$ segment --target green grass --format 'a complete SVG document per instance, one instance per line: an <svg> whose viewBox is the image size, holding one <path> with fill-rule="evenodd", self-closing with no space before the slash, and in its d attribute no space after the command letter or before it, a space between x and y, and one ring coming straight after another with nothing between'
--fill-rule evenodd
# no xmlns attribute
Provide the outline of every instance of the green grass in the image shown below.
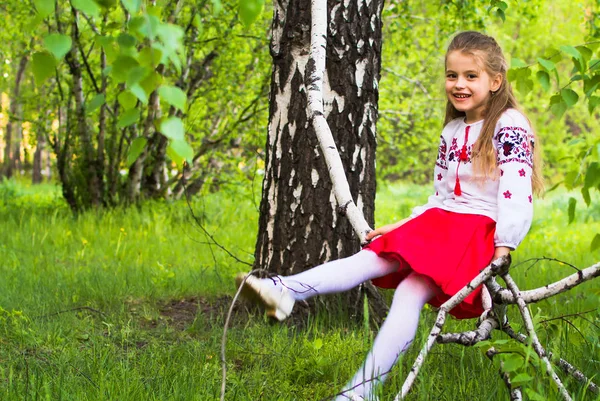
<svg viewBox="0 0 600 401"><path fill-rule="evenodd" d="M202 231L195 225L185 202L148 203L136 208L91 212L74 217L62 202L59 189L53 186L31 187L5 181L0 190L0 400L214 400L220 397L221 376L220 347L228 299L234 291L232 278L237 271L250 269L214 247L209 247ZM290 321L277 325L270 324L258 310L238 308L228 334L227 357L228 365L227 400L318 400L336 393L361 363L377 330L322 312L295 326ZM599 301L597 281L533 306L541 339L546 346L600 381ZM436 347L419 376L409 400L506 400L508 396L495 368L480 349L447 345ZM537 204L534 228L514 256L513 266L532 257L548 256L585 268L599 260L600 255L589 251L592 236L600 231L600 207L580 208L573 224L567 225L568 193L552 193ZM240 258L251 263L257 227L257 201L248 189L226 188L219 193L196 199L193 209L211 235ZM381 186L377 200L377 220L382 223L405 217L414 205L424 201L430 189L407 185ZM543 260L531 268L527 262L516 267L512 273L522 288L534 288L572 273L571 267ZM383 391L383 400L391 400L398 390L436 316L429 308L423 315L416 343L391 375ZM556 393L540 371L534 376L544 399L556 399ZM595 400L579 384L566 380L574 399ZM474 327L474 321L450 321L447 330L464 330ZM554 317L590 310L594 312L569 319L573 326L563 320L541 321ZM511 310L511 321L520 322L518 315Z"/></svg>

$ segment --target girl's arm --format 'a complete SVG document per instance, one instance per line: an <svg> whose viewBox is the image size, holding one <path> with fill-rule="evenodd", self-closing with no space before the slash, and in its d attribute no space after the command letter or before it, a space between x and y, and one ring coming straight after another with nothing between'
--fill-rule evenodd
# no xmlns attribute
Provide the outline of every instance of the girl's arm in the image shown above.
<svg viewBox="0 0 600 401"><path fill-rule="evenodd" d="M511 249L507 247L501 246L500 247L496 247L495 250L494 256L492 260L495 260L503 256L506 256L510 254Z"/></svg>
<svg viewBox="0 0 600 401"><path fill-rule="evenodd" d="M495 135L498 158L497 162L500 170L499 185L497 197L498 213L495 238L496 253L506 251L498 248L515 249L524 238L530 228L533 216L532 169L533 163L532 134L526 119L520 113L503 122Z"/></svg>
<svg viewBox="0 0 600 401"><path fill-rule="evenodd" d="M383 235L399 227L405 223L409 220L410 220L410 216L396 223L391 224L380 227L370 232L366 235L366 240L369 241L375 237L381 235Z"/></svg>

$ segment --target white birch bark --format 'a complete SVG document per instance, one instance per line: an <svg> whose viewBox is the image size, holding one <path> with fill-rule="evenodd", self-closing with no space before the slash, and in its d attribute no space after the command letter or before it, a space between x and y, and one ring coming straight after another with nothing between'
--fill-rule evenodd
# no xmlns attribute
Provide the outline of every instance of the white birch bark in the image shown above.
<svg viewBox="0 0 600 401"><path fill-rule="evenodd" d="M324 156L333 186L335 197L341 212L346 215L359 238L361 243L365 242L366 234L371 230L362 213L353 200L348 182L345 176L343 165L331 132L324 115L322 89L325 69L327 30L327 2L323 0L311 0L311 15L312 19L311 34L310 59L307 65L307 80L306 85L308 93L308 104L309 112L322 152Z"/></svg>

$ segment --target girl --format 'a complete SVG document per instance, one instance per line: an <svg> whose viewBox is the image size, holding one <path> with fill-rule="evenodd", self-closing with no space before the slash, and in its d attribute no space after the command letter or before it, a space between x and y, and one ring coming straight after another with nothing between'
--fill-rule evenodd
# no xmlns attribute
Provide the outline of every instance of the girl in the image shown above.
<svg viewBox="0 0 600 401"><path fill-rule="evenodd" d="M435 192L425 205L415 208L408 219L376 229L367 235L368 240L378 237L354 256L325 264L293 276L264 279L249 276L243 289L245 295L253 298L265 307L269 316L281 321L289 315L295 302L317 295L345 291L371 279L376 286L396 289L388 317L382 326L364 363L336 400L374 400L376 386L382 382L398 358L412 342L417 328L420 311L426 302L438 307L462 288L493 260L507 254L518 246L530 228L533 210L533 192L541 190L540 164L534 156L534 134L526 117L519 111L510 85L506 78L507 64L500 47L492 37L471 31L461 33L454 37L448 48L445 59L447 102L445 124L441 135L434 175ZM480 287L450 313L459 318L478 317L483 313ZM240 274L237 279L239 285L245 276Z"/></svg>

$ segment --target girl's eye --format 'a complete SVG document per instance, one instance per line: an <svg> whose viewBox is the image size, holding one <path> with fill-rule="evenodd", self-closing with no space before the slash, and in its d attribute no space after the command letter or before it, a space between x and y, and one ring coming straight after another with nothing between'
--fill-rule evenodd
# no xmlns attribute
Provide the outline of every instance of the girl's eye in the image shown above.
<svg viewBox="0 0 600 401"><path fill-rule="evenodd" d="M452 79L456 78L456 74L452 73L447 73L446 76L446 78L451 79Z"/></svg>
<svg viewBox="0 0 600 401"><path fill-rule="evenodd" d="M468 79L476 79L477 77L477 75L475 74L468 74Z"/></svg>

